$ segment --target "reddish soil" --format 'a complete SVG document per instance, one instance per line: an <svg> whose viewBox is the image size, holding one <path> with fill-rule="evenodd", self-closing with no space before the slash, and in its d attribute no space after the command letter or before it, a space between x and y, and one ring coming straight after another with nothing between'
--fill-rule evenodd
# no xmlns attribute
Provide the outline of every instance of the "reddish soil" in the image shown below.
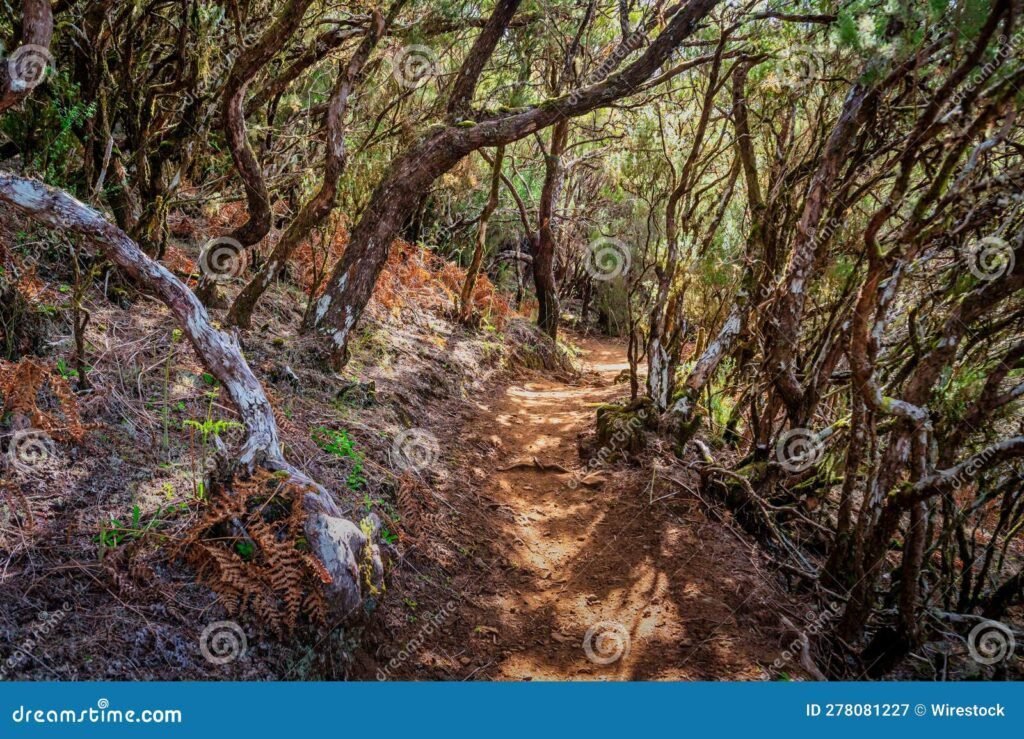
<svg viewBox="0 0 1024 739"><path fill-rule="evenodd" d="M712 520L696 493L696 480L684 468L673 468L674 478L687 473L689 488L639 467L605 468L596 487L570 484L574 472L586 474L577 450L579 437L593 429L595 406L623 397L628 388L613 381L626 366L623 347L609 340L582 340L586 372L574 384L541 378L500 389L493 397L470 402L443 435L443 469L434 472L435 511L418 541L447 541L457 554L447 559L428 546L408 552L400 568L404 571L389 593L380 650L356 672L361 678L512 680L616 679L772 679L767 668L786 646L779 619L780 607L793 618L793 609L776 578L755 549L725 520ZM560 465L570 473L529 466L503 469L536 458L542 465Z"/></svg>

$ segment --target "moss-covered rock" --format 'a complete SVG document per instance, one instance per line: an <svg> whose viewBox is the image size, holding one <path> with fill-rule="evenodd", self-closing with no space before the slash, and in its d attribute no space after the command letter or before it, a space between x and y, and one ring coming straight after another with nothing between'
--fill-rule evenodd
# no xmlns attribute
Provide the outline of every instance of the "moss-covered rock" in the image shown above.
<svg viewBox="0 0 1024 739"><path fill-rule="evenodd" d="M627 404L610 404L599 407L596 412L597 426L596 438L593 450L594 455L604 455L607 461L618 458L627 458L637 456L645 450L647 445L647 432L657 430L659 414L653 402L645 396Z"/></svg>

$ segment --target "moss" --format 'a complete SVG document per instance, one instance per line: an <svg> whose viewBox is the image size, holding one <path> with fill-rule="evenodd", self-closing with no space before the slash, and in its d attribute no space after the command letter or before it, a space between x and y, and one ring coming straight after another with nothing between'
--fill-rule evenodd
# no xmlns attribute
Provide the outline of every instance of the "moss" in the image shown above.
<svg viewBox="0 0 1024 739"><path fill-rule="evenodd" d="M608 404L600 406L596 411L597 429L597 453L611 458L635 456L643 452L647 445L647 431L656 429L659 415L652 401L647 398L641 398L628 404Z"/></svg>
<svg viewBox="0 0 1024 739"><path fill-rule="evenodd" d="M687 444L703 426L703 415L699 414L695 414L690 420L681 419L677 422L673 432L674 442L675 440L674 450L677 457L682 458L685 452L685 448Z"/></svg>
<svg viewBox="0 0 1024 739"><path fill-rule="evenodd" d="M360 569L362 580L370 597L377 597L383 594L385 590L383 581L379 587L375 582L375 569L373 555L373 540L377 530L369 518L363 518L359 524L360 529L367 539L367 543L363 548Z"/></svg>
<svg viewBox="0 0 1024 739"><path fill-rule="evenodd" d="M751 462L736 470L736 474L740 475L754 481L762 480L766 477L768 469L768 463L764 461Z"/></svg>

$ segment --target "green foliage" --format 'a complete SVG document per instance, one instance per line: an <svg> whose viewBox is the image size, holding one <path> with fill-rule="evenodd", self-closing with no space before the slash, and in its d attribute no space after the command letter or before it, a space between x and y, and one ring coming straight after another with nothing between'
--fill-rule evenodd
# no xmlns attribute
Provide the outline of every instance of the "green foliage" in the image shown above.
<svg viewBox="0 0 1024 739"><path fill-rule="evenodd" d="M365 459L363 454L356 449L355 443L346 430L342 429L335 430L321 426L314 429L311 433L312 438L322 450L340 459L346 460L351 463L351 469L346 479L347 484L352 490L357 490L365 486L366 482L364 467Z"/></svg>
<svg viewBox="0 0 1024 739"><path fill-rule="evenodd" d="M56 363L56 369L63 379L70 381L71 380L77 380L79 376L78 371L70 367L65 359L59 358Z"/></svg>
<svg viewBox="0 0 1024 739"><path fill-rule="evenodd" d="M101 557L106 553L115 549L124 543L139 540L158 529L170 517L188 509L187 503L177 503L159 507L152 516L144 519L140 506L136 504L132 508L129 518L124 521L113 517L101 526L99 533L92 540L99 545Z"/></svg>
<svg viewBox="0 0 1024 739"><path fill-rule="evenodd" d="M243 425L237 422L221 419L207 419L202 421L198 421L193 419L186 419L183 423L183 428L191 428L200 432L203 442L206 443L212 435L220 435L230 429L243 429Z"/></svg>
<svg viewBox="0 0 1024 739"><path fill-rule="evenodd" d="M83 101L78 84L72 81L70 69L51 69L46 79L47 95L36 95L20 110L10 111L0 119L0 131L18 146L27 164L26 169L47 183L74 192L79 191L80 171L76 166L77 157L71 155L79 145L77 135L82 127L95 116L97 109L96 101Z"/></svg>
<svg viewBox="0 0 1024 739"><path fill-rule="evenodd" d="M985 367L977 366L962 366L957 368L947 367L933 391L932 407L951 420L957 420L962 419L970 403L976 398L983 388L989 372Z"/></svg>

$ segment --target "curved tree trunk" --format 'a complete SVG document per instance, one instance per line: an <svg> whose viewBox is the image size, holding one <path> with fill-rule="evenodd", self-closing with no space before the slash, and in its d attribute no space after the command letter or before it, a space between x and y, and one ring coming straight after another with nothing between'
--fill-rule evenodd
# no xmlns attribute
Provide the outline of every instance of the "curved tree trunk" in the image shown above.
<svg viewBox="0 0 1024 739"><path fill-rule="evenodd" d="M669 299L677 269L679 235L677 210L681 202L688 197L697 181L694 166L698 160L718 88L718 79L724 47L728 34L723 34L718 44L703 100L701 114L688 156L666 205L665 226L666 253L664 266L656 261L655 268L658 286L651 312L647 351L648 366L647 381L647 393L659 410L665 410L668 406L674 383L673 353L668 345L671 339L667 332Z"/></svg>
<svg viewBox="0 0 1024 739"><path fill-rule="evenodd" d="M376 13L370 29L347 64L342 65L336 85L329 102L326 122L327 142L322 183L317 193L303 205L298 214L290 224L265 264L237 296L227 316L227 323L249 328L252 313L259 299L278 276L290 258L293 251L315 229L321 225L335 207L339 182L347 163L344 120L350 96L357 85L370 54L406 0L395 0L386 19Z"/></svg>
<svg viewBox="0 0 1024 739"><path fill-rule="evenodd" d="M693 422L698 398L724 358L733 350L734 345L745 330L755 301L750 294L757 279L752 265L764 257L766 208L762 197L756 159L749 126L746 90L747 77L751 64L741 63L734 68L732 109L738 155L744 175L751 216L751 225L746 244L744 282L725 321L714 340L710 342L697 360L684 382L682 394L671 410L678 415L685 435L692 434L697 425ZM672 224L674 233L674 215L670 209L667 224Z"/></svg>
<svg viewBox="0 0 1024 739"><path fill-rule="evenodd" d="M244 102L248 86L258 73L283 47L299 27L303 17L312 0L289 0L281 14L254 46L244 49L235 62L229 74L225 88L222 114L225 136L236 168L242 180L246 196L248 213L248 220L228 235L243 247L249 247L259 242L269 233L272 223L270 198L260 163L248 139L245 119ZM219 299L216 280L202 276L196 293L204 303L209 305Z"/></svg>
<svg viewBox="0 0 1024 739"><path fill-rule="evenodd" d="M426 188L470 152L485 147L510 143L565 119L577 116L609 104L637 89L657 71L684 39L694 32L700 22L721 0L692 0L674 14L665 27L635 62L599 82L547 101L537 107L476 121L466 121L429 132L392 162L353 231L345 254L335 267L324 293L304 324L307 329L315 328L329 340L335 367L347 362L348 341L370 298L378 275L386 260L391 243ZM470 57L478 61L477 52L490 54L494 49L480 49L475 45Z"/></svg>
<svg viewBox="0 0 1024 739"><path fill-rule="evenodd" d="M359 221L351 233L345 252L333 269L324 292L307 316L304 326L305 330L317 329L330 341L333 365L340 367L347 361L347 346L351 333L370 299L377 278L386 260L391 243L424 192L437 177L450 169L473 149L459 128L450 127L427 137L398 157L391 165L381 184L374 191Z"/></svg>
<svg viewBox="0 0 1024 739"><path fill-rule="evenodd" d="M306 491L303 502L308 514L305 527L311 545L331 575L329 591L335 598L335 605L346 612L362 602L361 562L372 561L374 585L378 585L383 572L377 548L356 524L344 518L332 495L286 461L282 452L273 411L261 384L248 365L235 339L213 328L206 310L194 294L167 269L147 256L129 237L94 210L65 193L32 180L0 172L0 201L15 207L36 221L63 232L73 232L86 238L144 289L154 295L170 309L205 367L226 389L246 429L246 439L239 455L239 465L250 471L258 467L286 473L292 482Z"/></svg>

